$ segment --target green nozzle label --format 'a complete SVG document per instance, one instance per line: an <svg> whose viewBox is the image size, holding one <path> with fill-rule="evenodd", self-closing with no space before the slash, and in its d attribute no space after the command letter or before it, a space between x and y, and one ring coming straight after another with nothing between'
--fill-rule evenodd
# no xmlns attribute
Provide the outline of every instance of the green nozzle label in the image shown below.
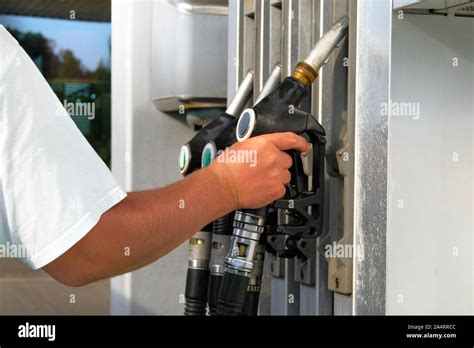
<svg viewBox="0 0 474 348"><path fill-rule="evenodd" d="M214 158L214 150L213 145L209 143L204 147L202 155L201 166L204 168L210 165Z"/></svg>

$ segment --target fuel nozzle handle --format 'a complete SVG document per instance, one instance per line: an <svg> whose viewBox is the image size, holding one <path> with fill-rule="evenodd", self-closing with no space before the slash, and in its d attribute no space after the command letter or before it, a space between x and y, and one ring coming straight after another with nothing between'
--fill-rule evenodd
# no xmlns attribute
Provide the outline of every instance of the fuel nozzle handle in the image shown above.
<svg viewBox="0 0 474 348"><path fill-rule="evenodd" d="M179 167L181 174L185 176L198 169L201 168L201 158L203 149L205 145L216 137L233 122L245 107L253 91L253 85L254 75L253 71L249 71L241 82L233 98L230 102L226 111L221 113L207 125L203 128L187 143L181 147L179 158Z"/></svg>

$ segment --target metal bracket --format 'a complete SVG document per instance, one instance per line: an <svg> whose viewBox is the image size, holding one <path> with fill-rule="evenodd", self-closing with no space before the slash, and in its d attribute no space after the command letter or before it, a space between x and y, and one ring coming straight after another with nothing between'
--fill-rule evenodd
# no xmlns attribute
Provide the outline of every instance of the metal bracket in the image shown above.
<svg viewBox="0 0 474 348"><path fill-rule="evenodd" d="M275 209L287 210L290 214L295 213L302 219L304 224L298 224L294 225L290 224L281 225L277 227L277 234L284 234L292 236L306 236L316 238L322 233L322 220L319 215L321 211L322 203L322 196L319 189L316 193L310 192L304 192L298 197L290 199L282 199L275 201L273 205ZM312 207L312 213L307 212L308 207Z"/></svg>
<svg viewBox="0 0 474 348"><path fill-rule="evenodd" d="M316 272L313 270L316 266L317 244L317 238L301 238L298 242L297 247L300 252L297 256L295 260L295 280L303 284L311 286L315 286L315 276Z"/></svg>
<svg viewBox="0 0 474 348"><path fill-rule="evenodd" d="M341 131L341 136L344 146L335 152L335 161L331 162L338 167L332 169L332 175L341 175L344 179L343 205L344 217L344 221L342 233L342 237L334 244L333 253L328 259L328 286L330 290L340 293L348 295L352 293L353 259L354 255L346 255L343 253L341 257L338 252L339 249L346 250L354 250L353 245L353 235L350 227L349 194L350 187L349 183L352 163L353 159L348 142L348 135L345 127ZM347 122L347 113L344 118Z"/></svg>
<svg viewBox="0 0 474 348"><path fill-rule="evenodd" d="M269 267L270 268L269 272L273 277L280 278L284 278L285 276L285 267L284 258L278 257L277 253L268 252L267 250L265 258L267 258L270 260Z"/></svg>
<svg viewBox="0 0 474 348"><path fill-rule="evenodd" d="M298 239L292 236L284 234L276 234L268 237L267 244L274 252L268 252L271 259L270 267L271 274L275 277L284 277L284 258L295 258L295 281L308 285L313 286L315 285L315 276L314 267L316 266L317 244L317 239L314 237L302 237Z"/></svg>

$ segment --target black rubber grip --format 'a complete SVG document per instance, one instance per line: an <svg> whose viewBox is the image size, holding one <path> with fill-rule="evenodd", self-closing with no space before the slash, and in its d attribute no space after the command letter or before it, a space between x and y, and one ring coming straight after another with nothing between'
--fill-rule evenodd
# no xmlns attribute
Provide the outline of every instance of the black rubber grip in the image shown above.
<svg viewBox="0 0 474 348"><path fill-rule="evenodd" d="M236 127L239 119L235 119L235 120L227 125L226 128L222 129L221 133L213 139L213 141L215 145L217 150L223 150L237 142L236 131Z"/></svg>
<svg viewBox="0 0 474 348"><path fill-rule="evenodd" d="M223 278L223 275L212 274L211 273L209 277L208 296L208 301L209 315L213 316L216 315L217 310L217 306L219 295L220 290Z"/></svg>
<svg viewBox="0 0 474 348"><path fill-rule="evenodd" d="M185 310L184 314L187 316L206 316L207 298L207 290L209 278L209 270L188 269L187 274L186 280L185 297Z"/></svg>
<svg viewBox="0 0 474 348"><path fill-rule="evenodd" d="M222 112L215 118L205 127L200 130L186 145L189 145L191 158L190 159L189 167L186 175L200 168L201 168L201 159L202 151L206 144L218 136L231 124L236 121L235 117L224 112Z"/></svg>
<svg viewBox="0 0 474 348"><path fill-rule="evenodd" d="M236 275L231 273L225 272L222 282L218 300L216 315L225 316L236 316L241 315L245 303L249 279L248 277Z"/></svg>
<svg viewBox="0 0 474 348"><path fill-rule="evenodd" d="M246 299L242 313L242 315L247 316L256 316L258 313L260 291L247 291L247 294Z"/></svg>

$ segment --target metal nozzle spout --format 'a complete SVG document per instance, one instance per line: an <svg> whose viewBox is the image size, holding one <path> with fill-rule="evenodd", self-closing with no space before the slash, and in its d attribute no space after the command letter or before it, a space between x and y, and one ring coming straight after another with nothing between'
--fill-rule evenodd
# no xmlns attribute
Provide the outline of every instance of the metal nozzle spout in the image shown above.
<svg viewBox="0 0 474 348"><path fill-rule="evenodd" d="M233 116L238 116L244 108L248 101L253 90L254 71L250 70L241 82L235 94L229 104L225 112Z"/></svg>
<svg viewBox="0 0 474 348"><path fill-rule="evenodd" d="M254 105L258 104L258 103L263 99L279 85L281 81L281 65L282 64L278 63L273 67L273 69L267 79L262 89L258 95L255 101Z"/></svg>
<svg viewBox="0 0 474 348"><path fill-rule="evenodd" d="M348 33L348 17L344 16L337 21L335 23L320 39L308 55L303 61L299 62L292 76L297 79L306 86L312 83L316 78L321 67L327 60L334 49L338 44Z"/></svg>

